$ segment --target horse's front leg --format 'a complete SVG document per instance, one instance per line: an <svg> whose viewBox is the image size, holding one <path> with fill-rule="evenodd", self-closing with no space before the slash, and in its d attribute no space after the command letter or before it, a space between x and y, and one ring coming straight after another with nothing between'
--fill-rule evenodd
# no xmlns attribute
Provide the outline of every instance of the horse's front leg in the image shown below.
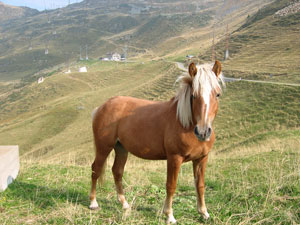
<svg viewBox="0 0 300 225"><path fill-rule="evenodd" d="M167 217L167 224L174 224L177 222L176 221L173 215L172 203L173 197L174 194L176 189L177 179L180 167L183 161L182 157L175 155L171 155L173 156L168 156L167 163L167 181L166 185L167 195L165 202L163 211L164 213Z"/></svg>
<svg viewBox="0 0 300 225"><path fill-rule="evenodd" d="M194 174L195 184L197 195L197 204L198 212L205 218L203 219L208 219L209 217L205 203L205 199L204 195L205 189L205 172L208 156L207 154L206 156L200 159L196 160L193 161L193 168Z"/></svg>

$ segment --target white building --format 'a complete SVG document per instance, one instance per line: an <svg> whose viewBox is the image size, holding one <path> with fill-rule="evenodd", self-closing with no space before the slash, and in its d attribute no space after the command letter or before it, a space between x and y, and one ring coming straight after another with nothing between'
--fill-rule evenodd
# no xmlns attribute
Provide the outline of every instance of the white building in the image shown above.
<svg viewBox="0 0 300 225"><path fill-rule="evenodd" d="M192 55L187 55L186 57L187 59L191 59L195 57Z"/></svg>
<svg viewBox="0 0 300 225"><path fill-rule="evenodd" d="M64 73L67 74L71 73L71 70L69 69Z"/></svg>
<svg viewBox="0 0 300 225"><path fill-rule="evenodd" d="M80 67L79 70L80 73L84 73L88 71L87 70L86 66L82 67Z"/></svg>
<svg viewBox="0 0 300 225"><path fill-rule="evenodd" d="M111 60L114 61L120 61L121 59L121 55L119 53L116 53L112 54Z"/></svg>
<svg viewBox="0 0 300 225"><path fill-rule="evenodd" d="M38 84L45 82L44 81L44 77L40 77L38 80Z"/></svg>

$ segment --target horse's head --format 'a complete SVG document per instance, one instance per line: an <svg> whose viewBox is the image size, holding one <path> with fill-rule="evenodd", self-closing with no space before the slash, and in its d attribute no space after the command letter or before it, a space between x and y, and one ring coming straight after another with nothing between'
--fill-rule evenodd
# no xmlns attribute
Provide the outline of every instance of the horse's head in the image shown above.
<svg viewBox="0 0 300 225"><path fill-rule="evenodd" d="M218 79L221 74L221 63L217 60L212 68L207 66L200 66L197 68L195 64L191 63L189 67L189 74L193 79L192 86L191 101L191 105L194 124L195 124L194 131L195 134L200 141L209 141L212 133L212 124L217 113L218 107L218 99L221 93L221 88L219 85Z"/></svg>
<svg viewBox="0 0 300 225"><path fill-rule="evenodd" d="M196 66L193 62L189 66L189 75L182 76L178 79L181 83L181 87L179 92L177 96L178 101L177 110L177 115L182 124L185 128L189 128L192 124L194 131L194 133L200 141L209 141L212 133L212 124L217 113L218 107L218 99L220 96L222 90L219 81L223 82L221 70L221 63L217 60L213 66L208 64L204 65Z"/></svg>

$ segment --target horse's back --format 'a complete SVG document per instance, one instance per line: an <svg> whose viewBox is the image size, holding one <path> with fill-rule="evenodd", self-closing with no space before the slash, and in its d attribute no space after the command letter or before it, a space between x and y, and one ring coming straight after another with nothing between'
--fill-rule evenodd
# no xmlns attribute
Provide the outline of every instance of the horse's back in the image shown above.
<svg viewBox="0 0 300 225"><path fill-rule="evenodd" d="M115 122L127 116L132 113L132 112L138 108L155 103L155 102L147 100L124 96L115 96L117 97L113 97L108 100L100 107L97 110L94 114L94 118L99 116L102 120L104 119L103 123L110 123Z"/></svg>

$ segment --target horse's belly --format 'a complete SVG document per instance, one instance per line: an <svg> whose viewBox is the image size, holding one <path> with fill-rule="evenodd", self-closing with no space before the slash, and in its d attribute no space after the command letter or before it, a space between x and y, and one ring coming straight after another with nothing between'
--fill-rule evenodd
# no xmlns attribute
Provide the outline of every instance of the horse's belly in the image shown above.
<svg viewBox="0 0 300 225"><path fill-rule="evenodd" d="M146 144L144 146L143 144L131 143L130 142L125 140L123 141L120 140L121 143L124 148L125 149L132 154L140 158L151 160L163 160L167 158L165 152L163 148L156 146L150 146Z"/></svg>
<svg viewBox="0 0 300 225"><path fill-rule="evenodd" d="M155 160L163 160L168 158L164 155L162 154L154 154L150 153L144 154L142 152L130 151L128 151L137 157L144 159Z"/></svg>
<svg viewBox="0 0 300 225"><path fill-rule="evenodd" d="M154 160L163 160L167 159L166 155L162 153L155 151L154 151L150 149L145 148L138 151L133 151L130 149L131 150L127 150L134 155L138 157L143 159Z"/></svg>

